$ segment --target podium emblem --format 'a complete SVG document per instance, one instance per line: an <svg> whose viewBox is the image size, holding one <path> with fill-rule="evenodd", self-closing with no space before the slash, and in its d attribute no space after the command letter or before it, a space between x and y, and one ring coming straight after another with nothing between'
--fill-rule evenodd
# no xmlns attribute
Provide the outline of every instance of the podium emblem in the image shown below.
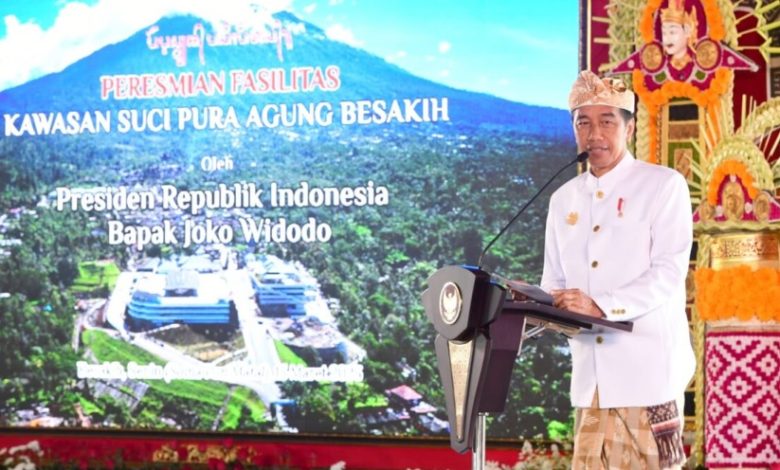
<svg viewBox="0 0 780 470"><path fill-rule="evenodd" d="M461 291L457 284L453 282L446 282L442 287L439 298L439 313L445 324L452 325L457 321L462 311L462 305L463 301Z"/></svg>

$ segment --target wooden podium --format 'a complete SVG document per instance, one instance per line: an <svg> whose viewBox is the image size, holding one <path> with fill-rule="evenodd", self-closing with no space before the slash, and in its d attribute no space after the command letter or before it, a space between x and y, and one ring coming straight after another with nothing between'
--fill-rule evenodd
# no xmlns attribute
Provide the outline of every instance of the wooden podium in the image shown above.
<svg viewBox="0 0 780 470"><path fill-rule="evenodd" d="M451 448L460 453L473 450L472 467L480 469L484 467L485 417L487 413L500 413L504 411L513 367L523 340L547 331L553 331L572 336L583 330L598 328L614 329L631 332L632 323L615 322L562 310L537 302L511 300L511 291L486 272L476 267L464 266L448 266L437 271L428 280L428 288L422 293L422 300L428 317L437 331L435 346L449 419Z"/></svg>

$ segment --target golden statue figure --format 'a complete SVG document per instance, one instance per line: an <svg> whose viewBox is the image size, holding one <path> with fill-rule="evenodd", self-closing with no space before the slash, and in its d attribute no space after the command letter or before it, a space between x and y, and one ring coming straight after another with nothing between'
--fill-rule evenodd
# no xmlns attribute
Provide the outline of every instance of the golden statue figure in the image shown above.
<svg viewBox="0 0 780 470"><path fill-rule="evenodd" d="M644 67L651 71L657 71L663 63L663 49L655 43L650 43L643 48L641 54L641 62Z"/></svg>
<svg viewBox="0 0 780 470"><path fill-rule="evenodd" d="M744 213L744 194L741 185L735 181L730 181L725 184L722 193L722 205L726 219L730 221L737 221L741 220Z"/></svg>
<svg viewBox="0 0 780 470"><path fill-rule="evenodd" d="M717 43L711 40L705 40L698 44L695 51L697 63L704 69L712 69L717 65L720 60L720 49Z"/></svg>
<svg viewBox="0 0 780 470"><path fill-rule="evenodd" d="M769 195L762 191L757 196L753 201L753 211L755 216L757 220L761 222L765 222L769 220L770 206L771 204Z"/></svg>

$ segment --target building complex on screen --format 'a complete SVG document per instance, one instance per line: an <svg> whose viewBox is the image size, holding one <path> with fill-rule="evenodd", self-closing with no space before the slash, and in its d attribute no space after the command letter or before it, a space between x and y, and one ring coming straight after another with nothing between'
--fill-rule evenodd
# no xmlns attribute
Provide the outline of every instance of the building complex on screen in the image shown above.
<svg viewBox="0 0 780 470"><path fill-rule="evenodd" d="M248 267L254 274L252 281L257 297L257 301L261 308L264 316L297 318L305 316L313 316L324 322L332 322L333 318L329 307L320 292L319 283L302 266L292 263L287 263L275 256L263 256L256 260L252 258L248 263Z"/></svg>
<svg viewBox="0 0 780 470"><path fill-rule="evenodd" d="M236 286L231 286L222 261L203 254L172 260L149 259L134 270L130 298L125 310L125 325L131 332L143 332L170 325L186 325L190 327L217 326L236 329L242 329L237 304L232 298L238 294ZM366 353L341 333L335 325L332 313L316 279L300 264L286 262L274 255L256 257L250 256L245 269L235 272L240 276L245 276L251 281L252 311L248 317L262 323L268 322L268 327L274 330L274 336L295 352L315 351L319 360L325 363L343 363L362 360Z"/></svg>
<svg viewBox="0 0 780 470"><path fill-rule="evenodd" d="M127 308L127 324L131 330L162 326L177 323L203 325L225 325L238 326L237 314L225 278L221 275L219 266L207 258L187 258L183 263L155 260L148 262L137 271L142 275L137 278L135 288Z"/></svg>

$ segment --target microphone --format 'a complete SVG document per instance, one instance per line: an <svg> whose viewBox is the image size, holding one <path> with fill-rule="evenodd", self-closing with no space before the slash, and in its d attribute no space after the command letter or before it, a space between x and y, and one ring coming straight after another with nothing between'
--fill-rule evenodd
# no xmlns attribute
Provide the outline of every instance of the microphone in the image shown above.
<svg viewBox="0 0 780 470"><path fill-rule="evenodd" d="M575 159L571 161L561 168L535 193L518 211L510 220L486 246L481 253L477 265L478 267L482 268L482 260L492 246L504 233L519 217L525 210L544 190L550 184L565 170L576 163L580 163L585 161L589 155L587 150L578 154Z"/></svg>

